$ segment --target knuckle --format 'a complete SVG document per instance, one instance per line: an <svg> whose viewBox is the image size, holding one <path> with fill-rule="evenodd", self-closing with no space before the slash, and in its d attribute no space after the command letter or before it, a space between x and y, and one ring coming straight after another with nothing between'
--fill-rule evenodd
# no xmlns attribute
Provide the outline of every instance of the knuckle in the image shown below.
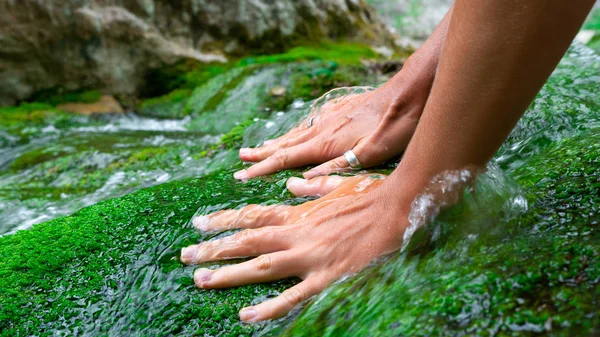
<svg viewBox="0 0 600 337"><path fill-rule="evenodd" d="M255 259L255 266L257 270L263 271L267 271L272 269L272 260L270 256L266 255L261 255Z"/></svg>
<svg viewBox="0 0 600 337"><path fill-rule="evenodd" d="M323 152L326 156L328 156L333 153L334 153L336 145L336 143L334 139L329 138L322 141L321 148Z"/></svg>
<svg viewBox="0 0 600 337"><path fill-rule="evenodd" d="M249 243L255 240L259 235L258 236L258 231L254 229L247 229L242 231L235 234L234 235L235 240L240 243Z"/></svg>
<svg viewBox="0 0 600 337"><path fill-rule="evenodd" d="M286 290L282 293L283 298L291 305L294 306L305 300L305 296L303 292L299 289L295 288L291 288Z"/></svg>
<svg viewBox="0 0 600 337"><path fill-rule="evenodd" d="M277 150L273 155L273 159L281 166L285 166L287 163L289 158L288 151L284 150Z"/></svg>

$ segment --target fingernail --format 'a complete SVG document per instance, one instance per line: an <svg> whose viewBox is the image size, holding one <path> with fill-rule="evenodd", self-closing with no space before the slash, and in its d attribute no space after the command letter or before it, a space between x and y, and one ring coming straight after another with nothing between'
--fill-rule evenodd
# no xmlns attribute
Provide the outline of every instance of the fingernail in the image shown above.
<svg viewBox="0 0 600 337"><path fill-rule="evenodd" d="M306 184L307 181L308 180L295 177L291 177L287 180L286 185L288 189L288 190L300 187L305 184Z"/></svg>
<svg viewBox="0 0 600 337"><path fill-rule="evenodd" d="M210 281L210 280L212 276L212 271L208 269L204 268L200 268L202 269L198 269L194 272L194 276L195 284L200 287L203 287L206 282Z"/></svg>
<svg viewBox="0 0 600 337"><path fill-rule="evenodd" d="M234 173L234 178L240 180L244 181L244 182L248 180L248 175L246 170L241 170L239 171Z"/></svg>
<svg viewBox="0 0 600 337"><path fill-rule="evenodd" d="M198 216L193 219L193 225L198 229L202 231L206 231L208 230L209 218L206 216Z"/></svg>
<svg viewBox="0 0 600 337"><path fill-rule="evenodd" d="M196 247L194 246L189 246L191 247L186 247L181 250L181 258L182 262L192 262L196 254Z"/></svg>
<svg viewBox="0 0 600 337"><path fill-rule="evenodd" d="M239 155L242 156L249 156L251 154L252 150L251 148L241 148L239 151Z"/></svg>
<svg viewBox="0 0 600 337"><path fill-rule="evenodd" d="M302 174L305 179L311 179L319 175L319 172L315 170L310 170Z"/></svg>
<svg viewBox="0 0 600 337"><path fill-rule="evenodd" d="M264 146L266 146L274 143L276 141L274 140L265 140L263 143Z"/></svg>
<svg viewBox="0 0 600 337"><path fill-rule="evenodd" d="M241 310L239 314L242 321L251 321L255 318L257 317L257 311L251 308L245 308Z"/></svg>

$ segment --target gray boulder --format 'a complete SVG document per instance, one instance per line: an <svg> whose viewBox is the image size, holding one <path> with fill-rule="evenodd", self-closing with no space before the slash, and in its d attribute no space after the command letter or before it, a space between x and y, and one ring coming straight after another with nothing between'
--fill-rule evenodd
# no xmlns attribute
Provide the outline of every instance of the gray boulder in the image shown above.
<svg viewBox="0 0 600 337"><path fill-rule="evenodd" d="M0 106L13 104L41 90L58 87L68 90L87 88L101 89L105 94L134 96L138 93L148 71L184 59L193 59L204 62L224 62L228 57L256 53L278 52L294 44L326 38L360 41L379 47L392 45L394 38L373 9L362 0L81 0L0 0Z"/></svg>

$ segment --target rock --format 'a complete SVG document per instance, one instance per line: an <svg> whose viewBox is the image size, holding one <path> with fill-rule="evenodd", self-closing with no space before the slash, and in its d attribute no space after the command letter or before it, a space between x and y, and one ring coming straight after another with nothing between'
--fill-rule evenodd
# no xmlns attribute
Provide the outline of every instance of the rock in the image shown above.
<svg viewBox="0 0 600 337"><path fill-rule="evenodd" d="M97 114L112 113L123 113L124 111L119 102L112 96L104 95L98 102L92 103L69 103L58 105L57 108L58 109L73 113L87 115Z"/></svg>
<svg viewBox="0 0 600 337"><path fill-rule="evenodd" d="M57 219L0 239L0 336L34 335L38 336L63 335L87 335L126 336L251 336L261 325L243 324L239 321L238 310L259 298L265 298L288 287L296 281L290 280L234 288L217 292L199 290L193 286L192 272L198 266L184 266L178 259L179 250L187 245L211 238L195 231L189 222L199 206L209 206L216 210L232 204L232 199L241 203L282 201L289 198L281 193L281 188L274 188L269 178L249 182L242 190L232 176L233 171L222 171L199 179L187 179L140 191L121 198L109 200L84 209L71 216ZM278 173L278 179L285 179L290 174ZM31 248L22 250L17 248L26 246Z"/></svg>
<svg viewBox="0 0 600 337"><path fill-rule="evenodd" d="M131 96L137 95L149 71L178 61L191 59L202 62L224 62L228 55L244 55L250 53L280 52L290 46L325 38L351 40L379 46L391 45L394 39L374 10L361 0L285 0L277 1L255 0L185 0L177 1L155 0L67 0L45 1L26 0L20 1L0 0L0 83L0 106L13 104L41 90L57 87L73 90L84 88L95 88L109 94Z"/></svg>

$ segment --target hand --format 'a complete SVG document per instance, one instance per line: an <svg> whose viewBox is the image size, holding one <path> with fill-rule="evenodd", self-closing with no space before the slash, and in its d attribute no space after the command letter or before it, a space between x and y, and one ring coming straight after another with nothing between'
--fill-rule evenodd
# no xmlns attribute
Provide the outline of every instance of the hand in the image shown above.
<svg viewBox="0 0 600 337"><path fill-rule="evenodd" d="M433 73L411 70L407 64L401 71L383 86L372 91L346 96L331 100L315 111L303 122L283 136L274 140L266 141L262 148L242 148L238 154L243 161L259 162L245 170L237 171L233 177L244 181L255 177L272 173L280 170L314 164L322 164L303 174L307 179L349 169L349 165L343 154L352 149L364 168L380 164L404 151L413 134L426 102L433 79ZM312 126L308 127L307 122L312 118Z"/></svg>
<svg viewBox="0 0 600 337"><path fill-rule="evenodd" d="M284 316L295 306L321 291L331 283L344 275L354 273L365 267L372 259L400 248L407 219L406 215L402 216L397 197L393 199L381 186L384 181L382 175L362 175L346 178L335 176L319 177L309 181L292 177L288 181L288 189L296 195L326 195L319 199L296 206L269 206L251 205L238 210L227 210L195 218L194 225L204 231L220 231L236 228L246 229L231 236L187 247L181 250L181 260L188 264L243 257L258 257L239 264L225 266L215 270L199 269L194 272L195 285L204 289L225 288L270 281L291 277L300 277L303 281L274 298L240 311L240 319L247 322L255 322Z"/></svg>

